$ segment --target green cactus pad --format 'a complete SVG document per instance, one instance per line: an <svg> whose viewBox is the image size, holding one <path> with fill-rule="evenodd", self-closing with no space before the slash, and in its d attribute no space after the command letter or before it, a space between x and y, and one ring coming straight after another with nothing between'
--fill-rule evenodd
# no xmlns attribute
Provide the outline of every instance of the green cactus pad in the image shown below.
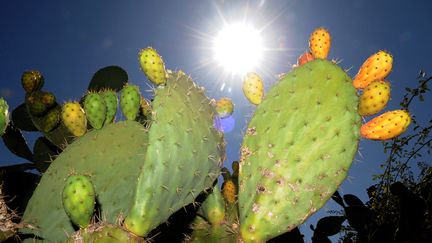
<svg viewBox="0 0 432 243"><path fill-rule="evenodd" d="M63 206L65 211L68 215L72 222L82 228L88 226L93 215L96 197L93 185L89 177L84 175L75 175L73 174L68 177L64 183L64 186L62 194L62 198Z"/></svg>
<svg viewBox="0 0 432 243"><path fill-rule="evenodd" d="M117 111L118 102L118 98L117 97L116 92L115 92L111 90L105 90L100 93L103 98L104 98L106 107L106 111L105 124L107 124L113 122Z"/></svg>
<svg viewBox="0 0 432 243"><path fill-rule="evenodd" d="M263 101L258 107L248 126L241 149L241 156L239 176L239 205L241 230L241 236L245 242L262 242L293 229L322 207L346 177L350 166L357 150L361 120L357 112L358 98L350 78L342 69L332 62L324 60L315 60L296 68L282 78L268 93Z"/></svg>
<svg viewBox="0 0 432 243"><path fill-rule="evenodd" d="M142 238L135 236L124 229L120 226L111 224L102 223L98 223L89 226L74 233L66 242L69 243L79 242L110 243L120 243L124 242L131 243L145 243L146 241Z"/></svg>
<svg viewBox="0 0 432 243"><path fill-rule="evenodd" d="M135 120L138 114L140 107L140 99L141 95L140 94L139 87L135 85L124 85L126 86L122 89L120 99L120 103L121 109L123 113L127 120Z"/></svg>
<svg viewBox="0 0 432 243"><path fill-rule="evenodd" d="M90 175L92 179L103 216L109 222L114 223L119 215L126 213L132 202L133 194L140 168L145 159L148 140L147 133L139 123L131 121L125 121L107 125L102 130L92 130L76 140L61 153L44 174L26 209L23 220L38 227L38 231L31 232L52 242L64 242L67 237L66 233L70 234L74 231L71 223L63 208L61 194L65 180L71 172Z"/></svg>
<svg viewBox="0 0 432 243"><path fill-rule="evenodd" d="M104 98L98 93L91 92L86 95L84 102L84 108L86 115L87 119L92 127L96 129L100 129L103 125L106 118L106 112L107 110Z"/></svg>
<svg viewBox="0 0 432 243"><path fill-rule="evenodd" d="M125 221L125 227L136 235L143 236L160 224L168 219L171 214L186 205L193 202L196 196L206 188L210 188L219 174L220 166L223 161L224 147L222 140L222 134L213 127L213 120L216 113L208 98L204 95L204 91L193 83L190 77L179 72L173 74L168 78L166 86L157 89L153 103L153 111L152 122L149 134L149 146L143 168L138 180L138 184L133 205ZM147 171L154 171L148 174Z"/></svg>
<svg viewBox="0 0 432 243"><path fill-rule="evenodd" d="M218 184L216 184L213 188L212 192L211 192L201 206L198 211L198 214L202 215L210 224L215 225L219 225L223 223L225 216L225 202L223 198Z"/></svg>
<svg viewBox="0 0 432 243"><path fill-rule="evenodd" d="M2 98L0 98L0 136L3 135L9 123L9 112L8 107L9 109L7 102Z"/></svg>

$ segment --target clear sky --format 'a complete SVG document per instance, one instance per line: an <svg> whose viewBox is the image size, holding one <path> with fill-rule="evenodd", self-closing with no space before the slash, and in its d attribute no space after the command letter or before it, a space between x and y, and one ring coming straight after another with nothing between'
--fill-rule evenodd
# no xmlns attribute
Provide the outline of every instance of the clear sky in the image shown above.
<svg viewBox="0 0 432 243"><path fill-rule="evenodd" d="M146 78L140 70L137 55L141 48L152 46L163 56L167 69L181 69L193 77L195 81L207 89L207 96L215 98L230 97L235 102L234 129L226 134L227 146L227 162L238 160L240 143L248 120L254 109L247 101L241 91L241 78L237 75L225 75L223 69L213 61L212 42L225 23L245 21L259 29L265 45L263 61L256 71L263 75L266 91L276 80L277 74L289 71L299 55L307 50L309 34L317 27L325 27L330 31L333 41L329 57L341 60L342 68L351 68L348 73L354 77L365 58L381 49L387 50L394 55L393 70L388 79L392 84L392 98L386 110L397 109L405 88L416 84L416 77L420 69L432 74L432 33L430 24L432 20L432 2L428 0L399 1L385 0L374 1L358 0L316 0L206 1L140 1L136 0L122 1L18 1L0 1L0 96L5 98L12 109L23 102L24 94L20 82L21 72L31 69L39 69L45 77L45 90L54 92L59 101L78 99L83 95L94 72L104 66L119 65L128 72L130 82L141 86L143 91L148 89ZM342 193L354 193L366 201L367 195L365 190L371 183L371 175L382 172L378 165L385 159L381 143L362 140L360 146L362 157L358 156L349 173L349 179L341 187ZM430 118L432 114L430 98L416 106L410 111L421 121ZM0 164L25 162L9 152L4 146L0 144ZM302 226L301 231L307 235L306 240L310 240L309 226ZM321 211L307 222L315 224L316 219L324 215ZM28 141L31 148L34 138ZM330 203L325 209L333 208Z"/></svg>

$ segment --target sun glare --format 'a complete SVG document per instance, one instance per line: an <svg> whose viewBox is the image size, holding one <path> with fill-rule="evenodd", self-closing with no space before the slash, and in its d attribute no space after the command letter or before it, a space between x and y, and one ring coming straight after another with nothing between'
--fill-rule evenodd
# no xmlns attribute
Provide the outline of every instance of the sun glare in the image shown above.
<svg viewBox="0 0 432 243"><path fill-rule="evenodd" d="M258 31L251 27L244 24L233 24L222 30L214 41L214 46L215 60L229 72L239 74L244 74L258 65L261 58L263 48L262 45L262 41Z"/></svg>

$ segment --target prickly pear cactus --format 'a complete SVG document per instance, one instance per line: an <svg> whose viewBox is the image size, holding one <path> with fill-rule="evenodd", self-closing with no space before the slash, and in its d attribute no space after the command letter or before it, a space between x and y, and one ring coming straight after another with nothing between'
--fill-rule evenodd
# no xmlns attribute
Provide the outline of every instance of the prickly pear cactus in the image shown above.
<svg viewBox="0 0 432 243"><path fill-rule="evenodd" d="M63 242L74 230L62 206L61 192L64 181L70 173L87 174L91 177L103 217L110 223L115 223L117 219L127 215L125 226L137 235L144 235L152 229L167 220L171 214L185 205L190 204L201 191L212 186L215 179L219 174L220 165L223 161L224 147L222 136L213 126L215 111L208 98L203 94L203 90L195 86L191 79L184 75L173 74L168 80L166 86L157 90L153 106L152 126L148 130L136 121L125 121L109 124L98 130L91 130L68 145L52 164L43 176L28 205L23 218L24 222L29 222L38 227L38 231L32 233L53 242Z"/></svg>
<svg viewBox="0 0 432 243"><path fill-rule="evenodd" d="M241 238L246 242L263 242L292 229L303 222L323 205L346 177L356 152L359 138L360 117L357 112L358 98L349 76L339 67L333 63L325 60L314 60L296 68L286 75L271 89L257 109L249 124L242 144L239 177L239 205Z"/></svg>
<svg viewBox="0 0 432 243"><path fill-rule="evenodd" d="M28 204L23 218L24 222L30 222L38 227L38 231L33 233L52 242L64 242L68 234L74 232L73 226L62 205L62 193L65 180L71 172L90 175L92 180L103 215L108 222L114 223L118 216L126 213L133 196L133 187L136 183L139 172L139 168L142 164L148 142L148 135L141 125L135 122L123 121L107 125L103 129L90 131L70 144L65 149L54 161L45 173Z"/></svg>

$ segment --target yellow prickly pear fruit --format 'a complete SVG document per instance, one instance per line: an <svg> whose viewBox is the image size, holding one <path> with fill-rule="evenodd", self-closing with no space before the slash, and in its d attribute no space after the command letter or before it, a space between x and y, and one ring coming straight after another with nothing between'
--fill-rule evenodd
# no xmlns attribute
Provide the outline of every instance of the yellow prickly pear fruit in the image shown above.
<svg viewBox="0 0 432 243"><path fill-rule="evenodd" d="M390 111L383 114L362 125L360 132L361 136L368 139L375 140L384 140L391 139L398 136L404 132L407 128L411 122L411 118L409 113L405 110L393 110L395 111Z"/></svg>
<svg viewBox="0 0 432 243"><path fill-rule="evenodd" d="M264 93L264 87L263 82L259 75L255 73L252 72L247 74L244 80L242 88L244 94L249 101L253 104L257 105L261 103Z"/></svg>
<svg viewBox="0 0 432 243"><path fill-rule="evenodd" d="M309 47L312 54L315 58L326 59L330 50L331 44L331 38L330 34L327 29L323 28L318 28L313 31L313 32L310 37L309 42Z"/></svg>
<svg viewBox="0 0 432 243"><path fill-rule="evenodd" d="M86 133L87 125L87 121L85 113L83 109L78 102L67 102L62 106L61 119L62 121L65 126L73 135L78 137L83 135Z"/></svg>
<svg viewBox="0 0 432 243"><path fill-rule="evenodd" d="M382 50L370 56L361 66L359 71L353 80L353 84L355 88L359 89L363 89L369 85L372 81L379 80L384 80L392 70L393 56L389 53Z"/></svg>
<svg viewBox="0 0 432 243"><path fill-rule="evenodd" d="M220 99L216 102L216 112L217 112L219 117L221 118L225 118L229 116L233 113L234 106L231 100L231 99L225 97Z"/></svg>
<svg viewBox="0 0 432 243"><path fill-rule="evenodd" d="M224 198L228 203L233 204L236 202L236 198L237 190L236 186L233 180L231 179L227 179L229 180L225 180L222 186L222 194Z"/></svg>
<svg viewBox="0 0 432 243"><path fill-rule="evenodd" d="M150 81L155 84L158 85L162 85L166 83L167 78L167 74L166 72L164 63L161 57L157 52L156 50L150 47L141 50L139 54L139 60L142 70Z"/></svg>
<svg viewBox="0 0 432 243"><path fill-rule="evenodd" d="M363 93L360 97L359 104L359 109L358 111L361 116L367 116L375 114L381 111L385 107L387 103L390 98L390 83L386 81L373 81L364 89Z"/></svg>

